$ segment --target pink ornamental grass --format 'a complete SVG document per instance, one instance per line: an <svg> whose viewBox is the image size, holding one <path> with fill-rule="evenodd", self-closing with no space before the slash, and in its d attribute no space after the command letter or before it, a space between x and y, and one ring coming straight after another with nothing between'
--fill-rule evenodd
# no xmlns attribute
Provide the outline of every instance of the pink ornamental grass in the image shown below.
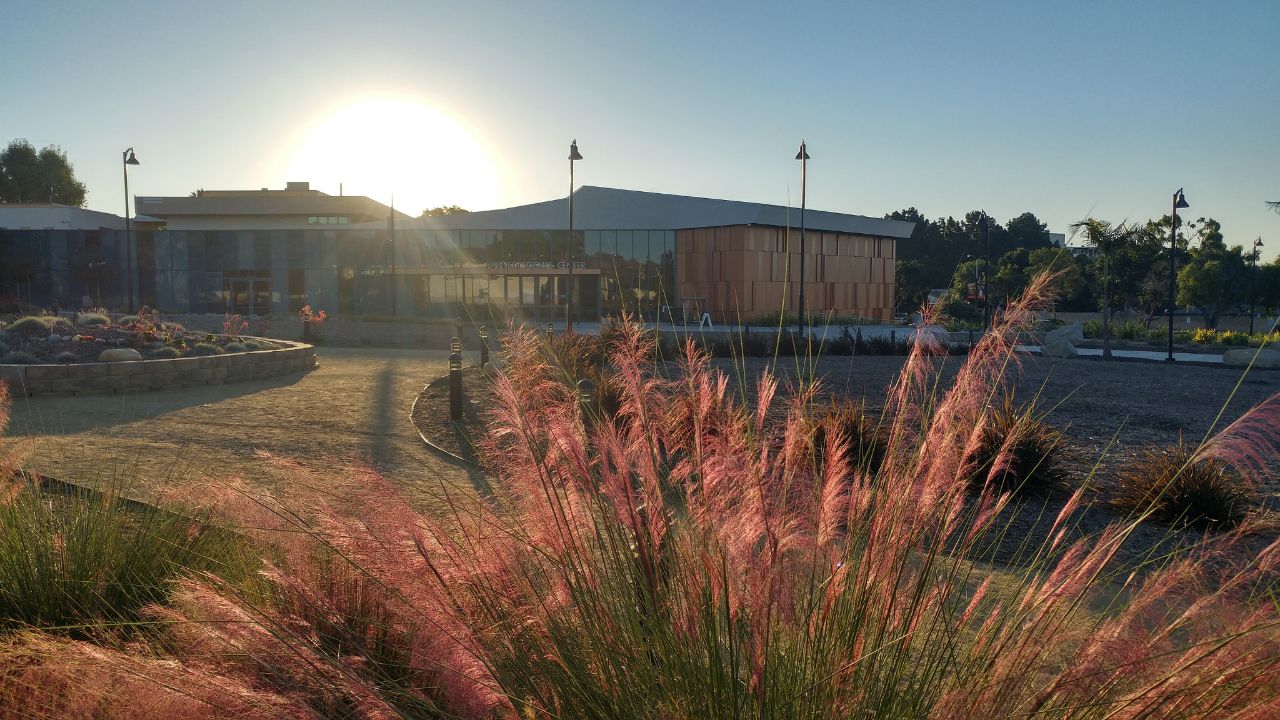
<svg viewBox="0 0 1280 720"><path fill-rule="evenodd" d="M1058 507L1049 534L1010 562L994 564L987 548L1007 532L1012 498L998 485L999 458L975 489L969 457L1004 391L1015 337L1045 298L1042 278L973 350L952 386L936 391L937 349L918 343L888 397L885 462L874 473L851 459L849 443L833 431L815 448L817 382L783 387L767 372L758 379L754 408L734 399L726 377L690 345L670 375L654 364L653 338L632 324L614 331L610 379L622 398L615 418L581 408L564 370L550 365L531 332L510 331L507 371L495 380L496 404L483 448L491 491L478 495L441 482L431 512L417 512L385 480L368 470L353 470L338 487L293 462L264 457L278 491L240 482L210 497L227 518L272 551L262 593L249 592L210 577L182 582L171 608L159 609L183 668L208 668L211 677L339 704L358 718L437 711L463 717L1261 718L1274 716L1280 691L1280 622L1271 593L1280 545L1246 553L1251 527L1210 537L1160 560L1132 567L1118 560L1139 519L1070 542L1083 490ZM1266 403L1204 452L1232 454L1230 438L1276 433L1277 418Z"/></svg>

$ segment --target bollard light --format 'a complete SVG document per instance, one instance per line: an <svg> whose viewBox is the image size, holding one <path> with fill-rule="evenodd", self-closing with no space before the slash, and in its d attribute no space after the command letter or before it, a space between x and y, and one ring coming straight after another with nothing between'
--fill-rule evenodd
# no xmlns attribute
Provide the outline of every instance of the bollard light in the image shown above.
<svg viewBox="0 0 1280 720"><path fill-rule="evenodd" d="M591 410L594 403L595 387L593 382L589 379L580 379L576 384L579 404L579 412L581 420L585 425L591 417Z"/></svg>
<svg viewBox="0 0 1280 720"><path fill-rule="evenodd" d="M449 394L450 418L455 421L462 419L462 379L461 375L462 365L462 357L460 352L455 350L449 356Z"/></svg>
<svg viewBox="0 0 1280 720"><path fill-rule="evenodd" d="M487 326L481 326L479 330L480 356L480 367L486 367L488 363L489 358L488 335Z"/></svg>
<svg viewBox="0 0 1280 720"><path fill-rule="evenodd" d="M546 330L548 341L549 343L554 339L553 326L552 322L549 321L546 326Z"/></svg>
<svg viewBox="0 0 1280 720"><path fill-rule="evenodd" d="M458 336L454 336L450 342L450 352L453 354L461 354L461 342Z"/></svg>

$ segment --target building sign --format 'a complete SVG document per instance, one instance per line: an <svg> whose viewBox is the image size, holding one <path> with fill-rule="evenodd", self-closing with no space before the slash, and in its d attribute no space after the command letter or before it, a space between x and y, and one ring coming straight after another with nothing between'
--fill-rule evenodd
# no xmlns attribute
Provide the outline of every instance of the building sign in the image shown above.
<svg viewBox="0 0 1280 720"><path fill-rule="evenodd" d="M490 270L567 270L570 266L570 262L547 262L525 261L496 261L487 263L486 267ZM574 261L572 269L586 269L585 261Z"/></svg>

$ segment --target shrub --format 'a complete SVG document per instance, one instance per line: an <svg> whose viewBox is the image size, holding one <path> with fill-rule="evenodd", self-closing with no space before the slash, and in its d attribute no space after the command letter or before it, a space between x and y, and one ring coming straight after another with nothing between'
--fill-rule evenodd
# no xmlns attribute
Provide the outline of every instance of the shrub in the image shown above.
<svg viewBox="0 0 1280 720"><path fill-rule="evenodd" d="M812 443L816 463L821 467L831 454L828 444L828 433L834 433L834 441L847 443L850 462L865 473L873 476L879 473L888 451L885 431L880 428L877 422L867 417L864 403L846 399L832 401L817 418Z"/></svg>
<svg viewBox="0 0 1280 720"><path fill-rule="evenodd" d="M990 482L997 492L1009 492L1044 497L1067 491L1066 478L1056 456L1063 436L1029 408L1018 408L1012 395L1005 395L1000 404L990 407L981 422L976 442L967 451L964 461L970 475L971 489L978 490Z"/></svg>
<svg viewBox="0 0 1280 720"><path fill-rule="evenodd" d="M116 492L73 494L43 492L37 482L20 488L0 509L0 588L0 625L59 628L76 635L90 635L120 621L137 621L144 606L165 601L171 580L185 572L218 568L229 573L233 537L196 519L125 501Z"/></svg>
<svg viewBox="0 0 1280 720"><path fill-rule="evenodd" d="M73 363L78 362L78 356L74 353L70 351L63 351L54 356L53 360L58 363Z"/></svg>
<svg viewBox="0 0 1280 720"><path fill-rule="evenodd" d="M23 351L11 351L0 357L0 364L8 364L13 365L24 364L39 364L41 360L31 353Z"/></svg>
<svg viewBox="0 0 1280 720"><path fill-rule="evenodd" d="M1165 449L1147 449L1141 460L1120 472L1112 497L1114 507L1133 512L1145 512L1149 509L1153 517L1169 523L1207 529L1222 529L1235 527L1244 521L1256 499L1244 478L1213 458L1198 458L1193 449L1180 444Z"/></svg>
<svg viewBox="0 0 1280 720"><path fill-rule="evenodd" d="M188 353L189 356L207 356L225 354L223 348L215 344L207 342L202 342L194 344Z"/></svg>
<svg viewBox="0 0 1280 720"><path fill-rule="evenodd" d="M43 336L49 334L51 326L47 316L26 316L13 321L6 326L6 330L12 333L28 336L37 335Z"/></svg>
<svg viewBox="0 0 1280 720"><path fill-rule="evenodd" d="M139 315L126 315L118 318L117 324L123 326L127 326L139 322Z"/></svg>
<svg viewBox="0 0 1280 720"><path fill-rule="evenodd" d="M1083 333L1086 338L1096 339L1102 337L1102 325L1100 321L1096 320L1086 320L1082 325Z"/></svg>
<svg viewBox="0 0 1280 720"><path fill-rule="evenodd" d="M180 357L181 355L180 351L175 347L171 346L166 346L155 349L149 353L152 359L171 359Z"/></svg>
<svg viewBox="0 0 1280 720"><path fill-rule="evenodd" d="M242 342L228 342L223 348L224 351L228 353L235 353L246 352L248 349L247 344Z"/></svg>
<svg viewBox="0 0 1280 720"><path fill-rule="evenodd" d="M111 321L108 315L100 313L86 312L79 315L76 320L76 324L83 326L108 325Z"/></svg>

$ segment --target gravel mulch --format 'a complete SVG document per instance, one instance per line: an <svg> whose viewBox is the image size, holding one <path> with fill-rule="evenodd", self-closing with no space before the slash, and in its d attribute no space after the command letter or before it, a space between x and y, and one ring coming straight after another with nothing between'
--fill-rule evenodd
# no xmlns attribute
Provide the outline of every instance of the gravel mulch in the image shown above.
<svg viewBox="0 0 1280 720"><path fill-rule="evenodd" d="M1019 365L1006 373L1020 403L1034 400L1047 421L1065 432L1061 460L1072 480L1100 487L1099 500L1112 477L1150 448L1180 441L1196 444L1213 428L1221 428L1280 390L1280 371L1254 371L1246 376L1236 368L1137 362L1106 362L1090 359L1064 360L1019 355ZM886 388L901 371L905 358L898 356L825 357L798 371L794 359L780 358L775 369L781 378L812 377L820 379L827 393L864 399L873 416L882 410ZM476 368L464 371L464 418L459 424L448 420L448 391L443 379L427 386L419 397L414 420L422 432L442 447L465 457L475 457L469 441L485 431L481 409L490 397L485 374ZM1033 501L1008 509L1008 546L995 548L995 559L1008 560L1017 552L1013 542L1048 531L1062 500ZM1121 555L1133 561L1161 546L1195 541L1195 532L1171 532L1167 526L1151 523L1136 532ZM757 373L774 363L764 358L713 361L731 377L737 393L738 378L746 378L745 396L751 402ZM1077 533L1095 533L1121 517L1096 501L1077 517ZM1272 476L1260 489L1264 516L1275 516L1280 507L1280 478L1274 466ZM944 358L940 376L941 388L949 387L965 357ZM1257 538L1258 545L1271 538Z"/></svg>

